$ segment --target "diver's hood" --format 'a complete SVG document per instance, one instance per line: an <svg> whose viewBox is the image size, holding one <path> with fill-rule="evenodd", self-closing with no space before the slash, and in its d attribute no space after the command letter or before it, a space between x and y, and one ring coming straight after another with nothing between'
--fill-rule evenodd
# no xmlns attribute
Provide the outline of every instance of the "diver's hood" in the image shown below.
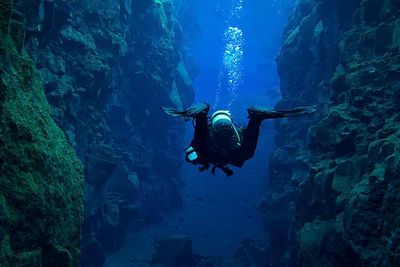
<svg viewBox="0 0 400 267"><path fill-rule="evenodd" d="M231 114L228 110L217 110L211 117L211 126L214 132L213 137L213 142L217 147L224 148L231 146L232 136L236 136L237 142L240 146L241 139L234 124L232 119Z"/></svg>
<svg viewBox="0 0 400 267"><path fill-rule="evenodd" d="M232 128L233 124L231 116L231 113L227 110L219 110L215 112L214 112L212 116L211 117L211 125L214 130L219 131L219 130Z"/></svg>

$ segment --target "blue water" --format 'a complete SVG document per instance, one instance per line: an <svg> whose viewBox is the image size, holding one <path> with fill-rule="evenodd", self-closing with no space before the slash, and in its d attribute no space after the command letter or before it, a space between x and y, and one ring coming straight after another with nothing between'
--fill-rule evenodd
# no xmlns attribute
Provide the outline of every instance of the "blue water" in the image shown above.
<svg viewBox="0 0 400 267"><path fill-rule="evenodd" d="M275 58L279 52L282 32L290 7L291 1L263 1L259 0L243 1L243 13L241 17L232 19L222 16L223 12L218 12L218 7L223 10L230 10L229 6L233 1L219 1L211 0L203 0L197 2L196 13L199 25L202 31L201 38L190 51L198 67L199 72L194 81L196 101L204 101L217 108L230 109L237 123L243 125L247 123L247 107L255 105L273 107L280 97L279 90L279 80L276 69ZM186 185L184 189L184 208L181 215L184 221L180 223L178 232L192 237L194 250L204 255L226 257L232 256L242 239L248 238L268 243L268 238L264 232L262 217L257 210L258 202L266 190L267 172L267 162L274 146L272 122L264 122L260 134L259 143L254 158L250 159L241 169L234 168L235 173L233 177L227 178L221 173L214 175L207 173L198 173L196 167L185 164L183 176ZM229 83L226 79L221 82L220 70L224 70L223 57L226 45L224 38L224 33L229 26L236 27L242 31L244 36L243 55L241 62L240 75L241 79L233 97L230 93ZM186 142L189 143L193 134L193 128L191 124L187 126ZM222 93L220 101L216 99L219 89Z"/></svg>
<svg viewBox="0 0 400 267"><path fill-rule="evenodd" d="M256 151L256 156L250 160L241 168L232 168L235 173L232 177L227 177L221 172L217 170L216 176L209 173L199 173L195 167L189 165L185 166L183 178L186 184L183 190L184 194L184 202L182 214L184 220L180 225L179 233L191 236L194 250L208 256L223 257L231 257L242 240L247 238L264 242L268 241L264 231L262 217L257 208L260 199L266 189L266 166L272 143L271 124L265 124L262 129L259 145Z"/></svg>
<svg viewBox="0 0 400 267"><path fill-rule="evenodd" d="M200 37L189 51L189 55L195 63L198 73L193 82L197 102L204 101L217 108L229 109L233 115L235 123L247 125L247 107L258 105L273 107L280 98L279 87L279 80L276 69L275 58L279 52L283 29L293 0L243 0L243 12L239 18L231 18L231 6L236 0L198 0L196 4L195 11L201 33ZM273 121L264 121L261 128L259 141L255 156L246 162L242 168L232 168L235 174L228 178L218 170L215 176L207 172L199 173L196 166L185 163L182 172L182 178L185 185L182 190L183 200L183 209L166 215L162 223L148 226L129 235L123 249L109 257L105 266L143 266L154 254L153 240L161 236L185 235L191 237L194 252L202 255L222 258L232 257L243 239L252 239L268 244L268 237L264 230L262 215L257 210L257 206L267 187L268 160L274 148L273 135ZM243 35L242 55L238 69L240 78L233 94L224 69L224 55L227 43L224 34L230 26L240 29ZM188 145L193 135L193 127L191 123L187 123L185 140ZM218 90L221 99L217 102Z"/></svg>
<svg viewBox="0 0 400 267"><path fill-rule="evenodd" d="M224 19L217 12L218 1L212 0L197 1L196 11L198 22L202 32L201 38L190 51L198 66L199 72L194 82L197 101L205 101L214 105L217 91L219 74L222 66L224 47L225 45L223 35L228 26L240 27L244 36L244 43L242 65L242 82L237 91L237 96L236 100L246 98L252 105L272 105L279 95L278 87L279 81L276 70L275 58L279 52L282 32L290 7L290 1L264 1L260 0L244 1L243 6L243 16L239 19ZM219 1L222 9L229 10L230 3L236 1ZM232 108L232 112L240 115L241 111Z"/></svg>

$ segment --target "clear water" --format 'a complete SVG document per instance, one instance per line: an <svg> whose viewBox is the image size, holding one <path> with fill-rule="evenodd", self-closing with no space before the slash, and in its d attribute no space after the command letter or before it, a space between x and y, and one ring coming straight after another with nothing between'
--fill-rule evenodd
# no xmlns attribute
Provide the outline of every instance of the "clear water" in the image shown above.
<svg viewBox="0 0 400 267"><path fill-rule="evenodd" d="M246 0L198 0L195 5L196 18L201 30L201 35L189 52L199 71L194 81L196 102L208 102L214 109L219 108L229 109L233 115L235 122L242 126L247 123L247 107L258 105L273 107L280 98L279 89L279 79L276 71L275 58L279 53L282 31L293 0L282 1ZM183 209L167 215L163 222L145 227L138 232L131 233L122 249L107 259L105 267L124 266L143 266L154 254L153 240L162 236L183 235L191 237L194 252L207 256L223 258L232 256L242 240L248 238L266 243L268 239L264 231L262 215L257 211L258 203L266 190L268 158L274 147L272 122L264 122L261 129L259 141L255 156L241 168L234 168L235 175L228 178L218 170L215 176L208 172L198 173L197 167L184 163L182 177L185 185L183 189ZM187 122L186 144L190 143L193 133L193 125Z"/></svg>
<svg viewBox="0 0 400 267"><path fill-rule="evenodd" d="M290 8L291 1L232 0L226 1L205 0L197 3L196 14L202 33L201 38L191 52L199 69L199 73L194 82L196 94L196 101L204 101L210 103L214 109L230 109L237 123L243 125L247 123L247 107L257 105L272 107L279 99L279 79L276 71L275 58L279 52L282 31ZM198 173L195 166L185 165L183 176L186 186L184 190L184 209L181 215L184 220L179 226L179 232L192 237L194 249L204 255L228 257L232 255L242 239L248 238L267 242L268 238L263 231L262 217L257 210L258 203L266 189L267 173L267 162L273 147L272 122L264 122L261 131L256 155L240 169L234 169L235 175L227 179L222 172L215 175L208 173ZM193 128L190 123L187 128L187 144L192 139Z"/></svg>

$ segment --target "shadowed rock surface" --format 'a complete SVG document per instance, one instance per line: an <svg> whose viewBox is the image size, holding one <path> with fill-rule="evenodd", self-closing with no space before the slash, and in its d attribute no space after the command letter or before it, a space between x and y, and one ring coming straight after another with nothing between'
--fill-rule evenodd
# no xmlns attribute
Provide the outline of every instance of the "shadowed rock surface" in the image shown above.
<svg viewBox="0 0 400 267"><path fill-rule="evenodd" d="M277 60L283 98L278 107L296 105L317 104L319 112L312 118L287 122L283 120L276 123L276 142L278 147L270 162L270 187L259 209L265 214L266 228L271 233L272 266L398 266L400 262L399 242L400 238L400 203L399 120L398 98L400 90L399 19L400 6L398 1L355 0L351 1L323 1L299 0L291 15L286 29L281 53Z"/></svg>
<svg viewBox="0 0 400 267"><path fill-rule="evenodd" d="M82 231L82 266L101 266L106 254L118 250L128 225L134 221L140 225L160 220L166 211L180 207L181 197L179 192L181 159L177 157L183 149L183 124L165 117L158 107L162 105L189 106L193 99L192 83L181 53L181 29L173 14L173 2L156 0L144 1L20 1L2 1L8 9L2 9L2 17L9 10L17 18L10 26L2 22L2 28L20 39L16 43L17 49L33 60L28 65L37 68L38 74L35 78L38 82L42 81L52 114L58 126L62 128L84 167L85 181L85 219ZM34 107L30 112L36 116ZM19 30L20 25L27 31ZM79 196L75 201L83 201Z"/></svg>

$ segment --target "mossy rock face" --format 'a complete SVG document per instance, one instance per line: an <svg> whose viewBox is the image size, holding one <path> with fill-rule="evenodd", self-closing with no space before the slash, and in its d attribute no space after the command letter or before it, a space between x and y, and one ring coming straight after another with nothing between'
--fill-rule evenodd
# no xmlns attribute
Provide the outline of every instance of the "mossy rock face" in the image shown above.
<svg viewBox="0 0 400 267"><path fill-rule="evenodd" d="M82 266L88 266L86 262L99 267L106 254L119 249L131 217L154 218L180 205L179 183L181 160L178 156L182 149L184 127L181 122L168 119L158 106L165 105L189 106L194 98L191 78L187 70L180 28L173 11L173 0L103 1L40 1L17 0L9 2L8 9L0 7L0 15L7 18L7 22L1 25L17 44L14 49L16 54L22 49L32 59L41 76L51 111L57 124L64 132L85 168L86 214L87 223L82 232ZM16 122L14 127L28 145L37 139L37 133L24 123ZM45 169L47 160L59 165L54 157L42 152L29 164L36 164L36 159ZM28 168L25 181L40 180L41 170L33 175ZM26 20L27 34L23 40L24 32L16 31L18 25L23 25ZM41 197L41 185L34 185L35 192ZM40 205L41 198L37 203L31 202L31 209ZM140 198L144 191L152 196L147 198ZM57 251L67 247L53 244ZM151 191L140 184L147 181ZM40 216L47 216L45 211L40 210ZM67 248L74 259L74 250ZM69 165L65 157L60 160ZM15 15L17 11L24 19ZM15 110L8 112L14 116ZM34 117L39 114L30 112ZM63 201L60 196L56 201ZM110 227L116 231L109 231Z"/></svg>
<svg viewBox="0 0 400 267"><path fill-rule="evenodd" d="M270 184L263 210L268 220L271 210L277 211L273 218L279 219L267 227L271 234L272 265L277 266L289 256L300 266L400 266L399 242L400 238L400 159L400 135L398 102L400 98L400 58L399 1L357 0L348 1L340 0L298 0L295 5L284 35L281 54L278 58L278 68L281 80L282 103L289 103L293 105L318 104L317 113L310 123L305 120L303 125L293 122L288 125L277 123L277 148L270 163L271 170ZM285 165L277 166L279 152L289 145L294 147L291 153L294 157ZM280 200L272 198L276 192L280 193ZM304 130L309 131L306 136L297 134Z"/></svg>
<svg viewBox="0 0 400 267"><path fill-rule="evenodd" d="M52 119L50 109L44 94L44 90L39 76L35 69L34 64L28 57L17 52L15 40L9 36L7 31L2 30L0 34L1 39L0 84L0 185L1 189L0 198L0 266L72 266L77 264L79 259L80 226L82 221L83 203L82 186L83 182L82 167L73 150L68 143L65 136ZM2 25L7 23L2 20Z"/></svg>

